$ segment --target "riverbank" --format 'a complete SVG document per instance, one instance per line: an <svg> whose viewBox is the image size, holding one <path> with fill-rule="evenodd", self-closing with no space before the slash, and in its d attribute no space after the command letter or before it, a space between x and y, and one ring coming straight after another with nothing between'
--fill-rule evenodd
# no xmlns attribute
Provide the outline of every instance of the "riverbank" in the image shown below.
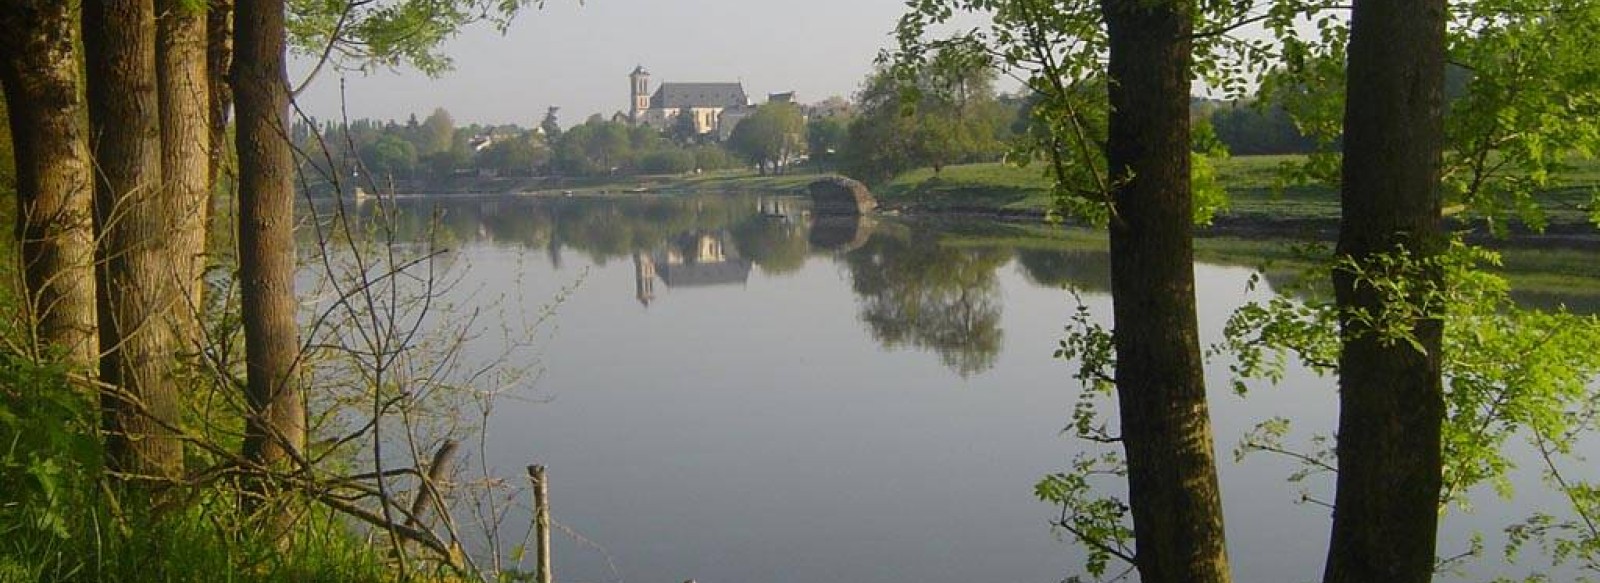
<svg viewBox="0 0 1600 583"><path fill-rule="evenodd" d="M1214 237L1332 240L1337 231L1340 212L1337 190L1318 185L1285 185L1284 168L1304 160L1302 156L1242 156L1214 162L1217 178L1228 192L1228 203L1199 234ZM1052 205L1052 184L1041 166L1020 167L996 163L948 166L936 174L930 168L910 171L872 189L884 211L907 215L970 216L1022 222L1043 221ZM507 196L604 196L624 194L672 195L706 193L804 194L807 184L832 173L802 169L789 174L763 175L747 170L708 172L699 174L580 178L564 177L459 177L436 185L399 181L386 188L404 198L461 198ZM1600 249L1600 231L1592 226L1592 197L1600 188L1600 162L1586 161L1558 180L1559 187L1540 195L1547 223L1539 232L1512 221L1509 231L1515 236L1499 243L1520 247ZM1464 221L1474 239L1486 241L1495 239L1479 221Z"/></svg>

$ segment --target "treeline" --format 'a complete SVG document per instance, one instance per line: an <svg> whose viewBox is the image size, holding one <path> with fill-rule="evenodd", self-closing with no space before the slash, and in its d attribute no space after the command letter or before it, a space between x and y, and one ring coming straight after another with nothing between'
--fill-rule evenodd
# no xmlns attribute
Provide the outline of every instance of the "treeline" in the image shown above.
<svg viewBox="0 0 1600 583"><path fill-rule="evenodd" d="M382 183L392 180L436 181L463 176L533 177L538 176L593 177L713 171L769 162L764 144L755 144L767 134L757 128L767 117L759 114L743 121L758 131L737 132L727 144L717 142L710 136L686 135L594 116L563 131L553 107L538 127L530 129L513 124L457 126L449 112L440 107L421 121L413 115L405 123L364 119L343 123L296 123L293 134L315 176ZM791 158L805 151L803 147L781 150L781 159Z"/></svg>

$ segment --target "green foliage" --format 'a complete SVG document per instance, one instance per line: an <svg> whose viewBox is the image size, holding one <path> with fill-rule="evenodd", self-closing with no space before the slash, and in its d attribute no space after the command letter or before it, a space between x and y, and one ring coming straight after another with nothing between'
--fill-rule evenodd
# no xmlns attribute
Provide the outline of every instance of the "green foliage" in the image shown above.
<svg viewBox="0 0 1600 583"><path fill-rule="evenodd" d="M1129 507L1118 498L1103 494L1097 484L1099 478L1126 477L1126 463L1116 451L1109 448L1100 453L1081 452L1075 455L1069 471L1048 475L1035 485L1035 496L1059 506L1061 514L1053 525L1068 532L1087 548L1088 554L1084 568L1092 577L1103 578L1112 559L1120 559L1132 565L1134 540ZM1112 332L1093 319L1092 311L1079 298L1076 291L1071 291L1076 307L1054 357L1075 362L1073 377L1082 386L1073 409L1069 429L1076 438L1103 445L1113 443L1118 439L1111 435L1106 422L1099 415L1100 406L1110 398L1114 388L1115 352Z"/></svg>
<svg viewBox="0 0 1600 583"><path fill-rule="evenodd" d="M697 170L712 171L737 167L738 163L726 149L715 145L702 145L689 148L694 156Z"/></svg>
<svg viewBox="0 0 1600 583"><path fill-rule="evenodd" d="M378 2L363 0L289 0L288 34L292 49L298 54L315 59L328 58L338 68L365 72L408 66L434 77L451 68L451 59L440 51L441 45L465 27L480 22L487 22L503 32L520 9L530 5L542 6L543 0L391 0Z"/></svg>
<svg viewBox="0 0 1600 583"><path fill-rule="evenodd" d="M96 414L98 403L83 387L72 383L60 365L38 363L8 351L0 351L0 581L104 581L108 582L229 581L385 581L394 579L385 565L340 517L316 509L304 515L284 545L260 536L236 510L239 492L228 482L210 484L191 493L198 501L180 511L158 515L118 497L104 478Z"/></svg>
<svg viewBox="0 0 1600 583"><path fill-rule="evenodd" d="M499 176L535 176L550 160L552 154L546 145L530 133L519 137L497 140L477 155L476 167L494 170Z"/></svg>
<svg viewBox="0 0 1600 583"><path fill-rule="evenodd" d="M387 134L360 151L361 159L366 170L374 179L381 182L393 179L402 179L409 178L415 169L418 161L417 149L409 142L395 135Z"/></svg>
<svg viewBox="0 0 1600 583"><path fill-rule="evenodd" d="M455 124L451 115L444 108L436 108L419 126L414 143L419 156L425 156L441 152L448 152L454 143Z"/></svg>
<svg viewBox="0 0 1600 583"><path fill-rule="evenodd" d="M554 149L553 165L556 172L567 175L588 176L608 175L625 171L630 166L633 149L633 137L627 124L604 120L598 116L593 116L583 124L572 128L562 134Z"/></svg>
<svg viewBox="0 0 1600 583"><path fill-rule="evenodd" d="M692 171L697 167L696 157L694 153L687 150L673 147L660 149L646 153L640 159L638 165L640 171L649 174L680 174Z"/></svg>
<svg viewBox="0 0 1600 583"><path fill-rule="evenodd" d="M798 107L792 103L774 102L761 105L754 114L740 121L734 128L728 142L729 149L759 166L764 174L770 168L774 171L780 172L796 158L804 153L806 145L806 127L804 117Z"/></svg>
<svg viewBox="0 0 1600 583"><path fill-rule="evenodd" d="M543 133L547 145L552 144L560 138L562 131L558 118L559 107L551 106L548 109L539 126Z"/></svg>
<svg viewBox="0 0 1600 583"><path fill-rule="evenodd" d="M848 119L839 116L810 120L807 125L807 149L813 162L824 167L833 167L839 163L846 148L850 124Z"/></svg>
<svg viewBox="0 0 1600 583"><path fill-rule="evenodd" d="M1318 143L1316 139L1302 135L1289 113L1279 104L1269 104L1258 101L1245 106L1230 105L1219 108L1195 124L1196 135L1208 130L1233 153L1240 155L1285 154L1305 154L1317 151Z"/></svg>
<svg viewBox="0 0 1600 583"><path fill-rule="evenodd" d="M1600 153L1600 66L1591 55L1600 40L1600 5L1579 0L1495 0L1465 4L1454 22L1450 57L1470 70L1463 97L1453 102L1446 126L1454 147L1446 159L1446 201L1464 206L1468 214L1501 232L1513 219L1536 229L1544 228L1546 209L1535 195L1558 186L1557 178L1574 156L1592 158Z"/></svg>
<svg viewBox="0 0 1600 583"><path fill-rule="evenodd" d="M1341 262L1331 268L1346 270L1362 285L1379 290L1385 299L1381 311L1343 314L1390 342L1415 343L1408 323L1419 317L1439 317L1446 324L1442 363L1445 379L1446 421L1442 435L1444 488L1440 504L1465 505L1467 492L1478 485L1490 485L1503 496L1512 496L1509 478L1516 465L1506 453L1506 444L1515 437L1529 438L1545 454L1547 476L1555 475L1557 457L1574 455L1572 448L1589 425L1599 394L1591 384L1600 374L1600 356L1592 348L1600 345L1600 319L1565 312L1524 309L1512 302L1506 281L1479 268L1499 265L1498 254L1457 243L1437 259L1419 260L1402 253L1388 253L1364 268ZM1236 390L1243 391L1249 380L1278 382L1290 357L1319 374L1337 373L1339 314L1327 292L1297 287L1305 299L1298 302L1285 295L1245 305L1228 320L1225 341L1211 352L1232 356ZM1287 420L1275 420L1261 427L1240 451L1291 452L1278 441L1287 433ZM1293 454L1310 468L1331 469L1323 439L1324 446L1309 454ZM1584 485L1560 482L1557 489L1573 499L1575 511L1582 517ZM1552 534L1551 519L1535 517L1521 527L1521 535ZM1439 288L1418 287L1422 271L1441 272L1444 283ZM1554 548L1597 544L1587 533L1582 538L1551 542ZM1326 280L1326 268L1308 273L1308 281Z"/></svg>
<svg viewBox="0 0 1600 583"><path fill-rule="evenodd" d="M985 56L969 45L945 45L932 50L930 58L874 71L856 97L859 115L851 121L844 136L842 159L847 173L871 183L880 183L906 171L921 166L932 167L936 173L948 165L995 160L1003 153L1002 139L1009 133L1008 114L995 97L993 87L995 71Z"/></svg>
<svg viewBox="0 0 1600 583"><path fill-rule="evenodd" d="M74 536L71 520L86 502L87 485L98 482L103 457L98 439L94 400L83 390L68 383L65 369L55 365L37 364L7 350L0 353L0 526L13 537L68 539Z"/></svg>

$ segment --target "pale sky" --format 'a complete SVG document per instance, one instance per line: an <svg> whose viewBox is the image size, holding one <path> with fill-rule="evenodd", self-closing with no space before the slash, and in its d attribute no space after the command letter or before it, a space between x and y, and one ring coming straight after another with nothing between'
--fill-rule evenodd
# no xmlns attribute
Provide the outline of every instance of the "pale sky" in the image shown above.
<svg viewBox="0 0 1600 583"><path fill-rule="evenodd" d="M547 0L544 10L525 9L503 37L486 25L470 29L447 43L444 51L454 59L456 69L435 80L410 70L370 74L345 73L350 117L404 120L412 112L423 118L436 107L445 107L460 126L472 122L535 126L549 105L560 105L562 126L579 123L591 113L609 114L628 108L628 74L638 64L652 72L651 91L663 81L742 81L748 94L759 103L769 93L797 90L800 101L810 103L835 95L847 97L854 92L880 50L891 46L893 25L905 9L902 0L584 0ZM321 119L339 116L339 71L326 71L300 98L301 107Z"/></svg>

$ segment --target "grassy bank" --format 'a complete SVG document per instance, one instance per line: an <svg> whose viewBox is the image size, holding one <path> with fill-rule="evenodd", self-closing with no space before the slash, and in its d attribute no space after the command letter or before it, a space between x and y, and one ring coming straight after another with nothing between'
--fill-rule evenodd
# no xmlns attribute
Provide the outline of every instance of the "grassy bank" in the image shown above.
<svg viewBox="0 0 1600 583"><path fill-rule="evenodd" d="M1594 262L1594 252L1589 250L1508 248L1501 251L1503 265L1490 270L1505 277L1511 286L1514 297L1527 305L1548 308L1564 305L1580 313L1600 313L1600 263ZM1003 247L1024 250L1086 253L1106 253L1106 236L1103 231L1081 228L1065 228L1036 224L996 222L964 222L944 230L941 244L962 247ZM1196 259L1207 264L1263 269L1270 281L1281 282L1293 280L1329 252L1326 243L1316 246L1285 244L1282 240L1229 237L1201 237L1195 241Z"/></svg>
<svg viewBox="0 0 1600 583"><path fill-rule="evenodd" d="M951 166L936 174L929 168L905 173L874 190L885 206L902 208L910 211L947 211L1029 213L1042 213L1051 206L1051 182L1042 166L1017 167L994 163ZM1281 178L1283 166L1301 161L1301 156L1243 156L1215 162L1218 178L1229 193L1229 207L1218 215L1220 221L1333 221L1339 216L1337 191L1323 186L1285 186ZM1589 217L1585 209L1594 188L1600 188L1600 161L1584 161L1573 171L1559 177L1560 187L1544 195L1546 211L1553 226L1584 224Z"/></svg>

